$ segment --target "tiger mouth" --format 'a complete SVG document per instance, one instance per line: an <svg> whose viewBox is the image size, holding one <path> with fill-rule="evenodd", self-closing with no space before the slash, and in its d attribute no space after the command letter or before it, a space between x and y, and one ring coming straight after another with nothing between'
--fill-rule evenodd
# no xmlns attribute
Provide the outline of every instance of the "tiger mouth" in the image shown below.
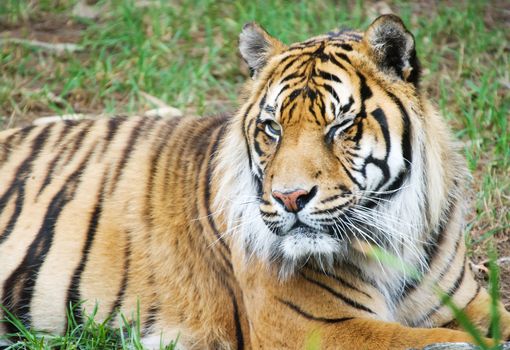
<svg viewBox="0 0 510 350"><path fill-rule="evenodd" d="M323 234L328 233L316 228L312 227L298 220L297 220L291 228L286 232L285 236L289 235L302 236L312 237L321 234Z"/></svg>

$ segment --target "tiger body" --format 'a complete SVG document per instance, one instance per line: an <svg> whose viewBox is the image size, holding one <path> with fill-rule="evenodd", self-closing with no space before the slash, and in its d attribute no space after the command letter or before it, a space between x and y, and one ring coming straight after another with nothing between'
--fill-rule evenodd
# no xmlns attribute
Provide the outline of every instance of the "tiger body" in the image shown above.
<svg viewBox="0 0 510 350"><path fill-rule="evenodd" d="M312 334L317 331L323 348L362 349L404 349L444 341L473 341L468 334L455 329L452 313L437 294L438 287L451 297L485 334L490 326L488 293L475 282L467 260L463 234L463 192L464 166L444 124L418 86L417 70L406 29L392 15L379 18L365 33L335 33L286 47L254 24L245 27L240 39L240 51L255 75L246 87L239 112L233 117L183 118L117 118L58 123L1 132L0 137L0 288L2 304L32 328L60 333L66 330L66 306L79 303L87 314L96 308L99 321L113 315L111 325L118 326L120 312L129 319L140 319L145 344L153 347L178 337L181 348L269 349L302 348ZM378 45L382 38L403 59L395 64ZM397 267L378 257L374 245L397 257ZM510 316L500 304L504 337L510 336ZM13 333L12 325L0 324L0 333ZM78 321L85 317L78 306L72 310Z"/></svg>
<svg viewBox="0 0 510 350"><path fill-rule="evenodd" d="M161 329L160 322L172 325L173 337L186 332L177 327L187 318L198 329L208 323L225 337L236 328L231 315L225 315L226 308L237 302L230 262L226 259L226 247L217 247L217 230L208 219L210 204L203 196L201 201L185 201L186 194L195 191L211 191L208 180L201 176L212 176L209 158L226 118L197 119L113 118L108 120L55 123L2 135L3 151L2 174L15 172L19 175L10 181L3 177L2 214L1 276L5 287L2 294L2 302L34 328L61 332L65 330L65 308L71 303L85 301L84 307L90 314L97 303L99 319L104 319L118 308L126 311L125 317L134 317L140 301L140 317L145 326L143 334L149 334L152 328ZM77 307L74 316L84 318ZM13 219L26 225L12 225ZM204 290L202 282L213 290ZM169 305L168 313L161 305ZM178 168L181 176L174 173Z"/></svg>

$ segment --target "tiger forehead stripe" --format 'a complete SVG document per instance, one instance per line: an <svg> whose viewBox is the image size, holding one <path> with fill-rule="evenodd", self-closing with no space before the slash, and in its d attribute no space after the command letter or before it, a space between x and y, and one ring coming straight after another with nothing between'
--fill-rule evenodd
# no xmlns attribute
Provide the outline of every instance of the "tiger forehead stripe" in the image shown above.
<svg viewBox="0 0 510 350"><path fill-rule="evenodd" d="M348 74L344 65L339 61L345 61L348 65L350 62L346 55L337 51L326 52L323 44L310 48L306 55L302 54L291 60L289 56L285 56L277 65L283 67L280 71L281 77L277 86L271 88L272 92L268 95L277 95L273 98L268 99L278 101L284 92L286 92L282 109L288 108L292 101L306 91L307 96L314 100L317 95L316 90L308 87L304 88L297 87L312 82L325 89L337 101L332 103L332 114L337 117L342 113L346 113L353 103L352 97L347 94L346 101L341 103L337 91L337 87L333 87L332 84L344 84L337 72L332 72L331 68L320 68L316 67L314 61L329 62ZM274 78L271 77L268 84L271 84ZM325 81L317 81L320 77ZM288 90L291 90L289 94Z"/></svg>

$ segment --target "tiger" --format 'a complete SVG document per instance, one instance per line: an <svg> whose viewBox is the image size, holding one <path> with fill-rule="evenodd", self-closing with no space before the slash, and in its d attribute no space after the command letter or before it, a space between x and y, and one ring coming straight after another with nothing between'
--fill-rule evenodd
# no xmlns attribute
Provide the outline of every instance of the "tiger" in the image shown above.
<svg viewBox="0 0 510 350"><path fill-rule="evenodd" d="M397 15L384 15L374 20L365 31L340 30L286 46L255 22L245 24L239 36L239 51L250 70L235 114L204 117L120 117L61 121L0 132L0 292L2 305L31 329L55 333L66 332L66 310L80 323L94 310L95 318L117 328L123 315L129 321L139 320L143 345L154 348L178 338L179 349L299 349L317 338L322 349L415 349L437 342L475 342L474 337L461 329L446 301L451 300L491 342L490 299L487 291L475 281L466 253L464 234L468 172L456 142L420 84L420 69L413 36ZM510 337L510 313L499 303L502 339ZM0 334L17 333L14 325L1 322Z"/></svg>

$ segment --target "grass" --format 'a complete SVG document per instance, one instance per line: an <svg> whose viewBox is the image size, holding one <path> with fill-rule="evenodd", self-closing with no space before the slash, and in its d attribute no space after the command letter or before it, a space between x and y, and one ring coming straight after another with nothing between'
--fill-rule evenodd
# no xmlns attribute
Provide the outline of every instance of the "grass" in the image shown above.
<svg viewBox="0 0 510 350"><path fill-rule="evenodd" d="M71 12L77 0L1 0L0 5L0 129L26 124L40 116L67 113L137 113L154 107L145 94L152 95L189 114L206 115L235 111L237 94L248 73L237 53L237 36L245 22L256 20L275 36L288 43L340 27L364 28L370 23L378 8L370 1L337 1L329 0L290 2L279 0L219 2L211 0L150 1L130 0L99 1L96 6L101 9L98 18L91 19L74 16ZM410 3L402 0L387 1L390 8L400 15L415 36L418 53L423 65L423 88L427 89L461 142L468 165L473 174L472 188L473 202L466 238L472 257L478 261L486 258L486 242L495 241L499 256L510 256L510 245L507 238L510 234L510 130L508 117L510 109L510 71L508 6L503 0L439 2L421 0ZM81 51L56 53L36 47L28 41L34 39L47 42L77 43ZM510 302L510 278L501 280L503 301ZM510 273L510 266L501 266L502 275ZM29 39L23 42L11 42L8 38Z"/></svg>
<svg viewBox="0 0 510 350"><path fill-rule="evenodd" d="M67 316L67 329L65 334L61 335L55 335L28 329L26 327L23 322L14 316L6 309L2 307L7 316L4 322L8 322L14 325L17 329L17 333L1 337L10 340L11 345L7 346L5 350L15 350L28 349L32 350L61 349L118 349L143 350L144 348L141 342L139 312L134 318L135 322L128 322L125 317L121 315L121 324L118 329L114 329L109 326L110 318L98 323L95 319L97 307L88 315L83 323L78 323L74 317L73 309L82 305L74 305L68 309ZM176 345L177 340L165 346L161 345L161 350L174 350Z"/></svg>

